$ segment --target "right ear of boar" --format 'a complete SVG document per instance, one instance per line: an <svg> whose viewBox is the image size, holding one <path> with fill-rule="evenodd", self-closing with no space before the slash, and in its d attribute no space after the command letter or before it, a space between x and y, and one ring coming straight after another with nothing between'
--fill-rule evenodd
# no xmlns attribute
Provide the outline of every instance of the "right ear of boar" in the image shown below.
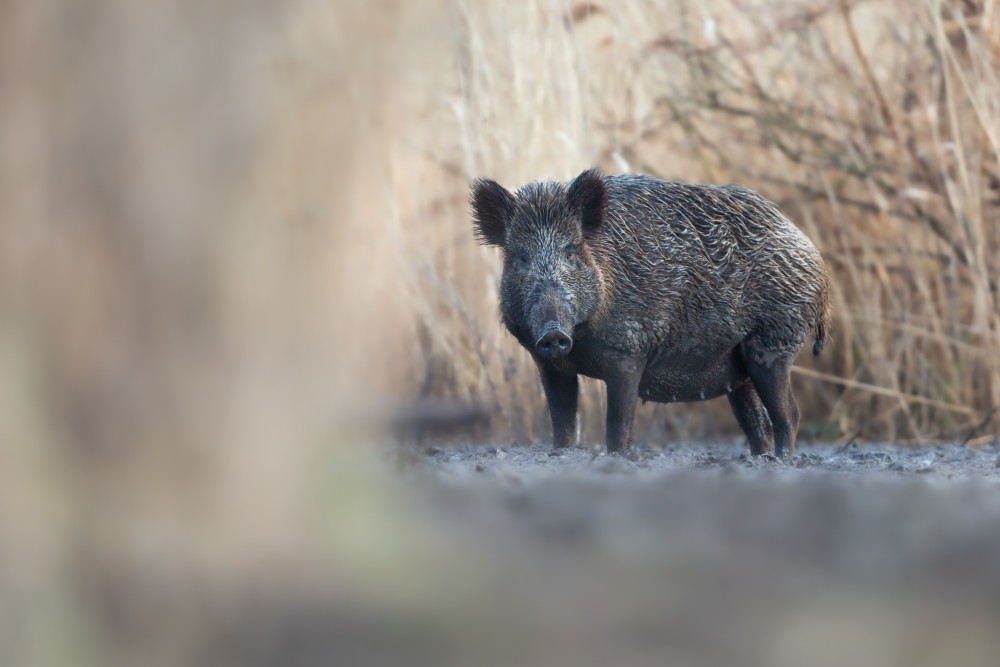
<svg viewBox="0 0 1000 667"><path fill-rule="evenodd" d="M512 193L495 181L488 179L478 179L473 183L470 199L476 238L483 245L503 247L505 226L507 221L512 216L516 206L516 199Z"/></svg>

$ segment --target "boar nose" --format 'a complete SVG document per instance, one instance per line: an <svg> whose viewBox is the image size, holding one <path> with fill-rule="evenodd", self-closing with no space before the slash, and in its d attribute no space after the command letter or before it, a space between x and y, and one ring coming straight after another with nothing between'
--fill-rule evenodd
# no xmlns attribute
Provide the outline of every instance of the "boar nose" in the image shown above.
<svg viewBox="0 0 1000 667"><path fill-rule="evenodd" d="M548 359L556 359L561 358L567 355L571 349L573 344L572 338L556 326L558 325L550 326L547 325L544 330L543 335L536 341L535 348L539 355Z"/></svg>

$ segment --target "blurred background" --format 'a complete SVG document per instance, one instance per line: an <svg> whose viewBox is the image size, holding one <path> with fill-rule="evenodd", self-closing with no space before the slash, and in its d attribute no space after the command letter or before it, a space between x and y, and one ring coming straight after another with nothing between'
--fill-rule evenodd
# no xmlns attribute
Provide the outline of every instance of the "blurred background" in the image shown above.
<svg viewBox="0 0 1000 667"><path fill-rule="evenodd" d="M456 536L400 510L402 490L368 465L369 437L345 424L345 414L381 415L413 400L480 406L491 418L475 435L490 444L547 442L548 418L531 361L501 329L495 310L500 257L473 242L467 211L468 182L483 175L513 187L538 178L566 179L593 165L687 181L739 182L775 201L819 246L833 275L834 343L795 375L805 440L869 439L918 444L992 435L1000 396L1000 3L995 0L629 0L618 2L426 0L238 2L13 0L0 3L0 665L385 664L404 655L410 664L463 662L461 649L495 648L490 630L520 618L497 610L530 607L538 618L560 618L560 609L509 593L492 561ZM734 433L726 405L643 406L636 437L652 445ZM830 623L865 636L871 626L841 599L761 653L723 650L713 663L796 664ZM577 630L631 616L613 611L533 627L515 645L537 661L601 664ZM602 387L584 383L583 440L603 441ZM949 615L979 652L991 617ZM712 599L681 586L663 614L686 619L687 603ZM866 613L911 628L895 607L868 607ZM564 590L621 602L569 576ZM653 573L666 578L683 570L684 557ZM577 652L548 653L551 637ZM914 627L949 627L931 614ZM762 599L740 579L747 604Z"/></svg>

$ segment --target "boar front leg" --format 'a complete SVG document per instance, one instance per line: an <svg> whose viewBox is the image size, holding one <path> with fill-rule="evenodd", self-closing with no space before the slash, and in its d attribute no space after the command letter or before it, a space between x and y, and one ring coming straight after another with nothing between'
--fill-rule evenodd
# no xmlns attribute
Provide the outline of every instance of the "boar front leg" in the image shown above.
<svg viewBox="0 0 1000 667"><path fill-rule="evenodd" d="M608 452L624 453L631 444L633 423L638 400L638 389L643 369L637 364L630 364L617 369L606 378L607 398L606 439Z"/></svg>
<svg viewBox="0 0 1000 667"><path fill-rule="evenodd" d="M577 374L561 373L546 365L540 365L539 370L542 383L546 396L549 408L553 432L553 446L558 449L575 445L577 441L577 409L579 385Z"/></svg>

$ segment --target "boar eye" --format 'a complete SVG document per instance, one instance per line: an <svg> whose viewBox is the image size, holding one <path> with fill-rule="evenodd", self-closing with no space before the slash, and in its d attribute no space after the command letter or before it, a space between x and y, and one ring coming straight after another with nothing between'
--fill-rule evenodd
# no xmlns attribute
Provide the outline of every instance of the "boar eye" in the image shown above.
<svg viewBox="0 0 1000 667"><path fill-rule="evenodd" d="M574 246L568 246L564 251L564 259L569 263L574 263L578 258L580 250L578 246L572 245Z"/></svg>

